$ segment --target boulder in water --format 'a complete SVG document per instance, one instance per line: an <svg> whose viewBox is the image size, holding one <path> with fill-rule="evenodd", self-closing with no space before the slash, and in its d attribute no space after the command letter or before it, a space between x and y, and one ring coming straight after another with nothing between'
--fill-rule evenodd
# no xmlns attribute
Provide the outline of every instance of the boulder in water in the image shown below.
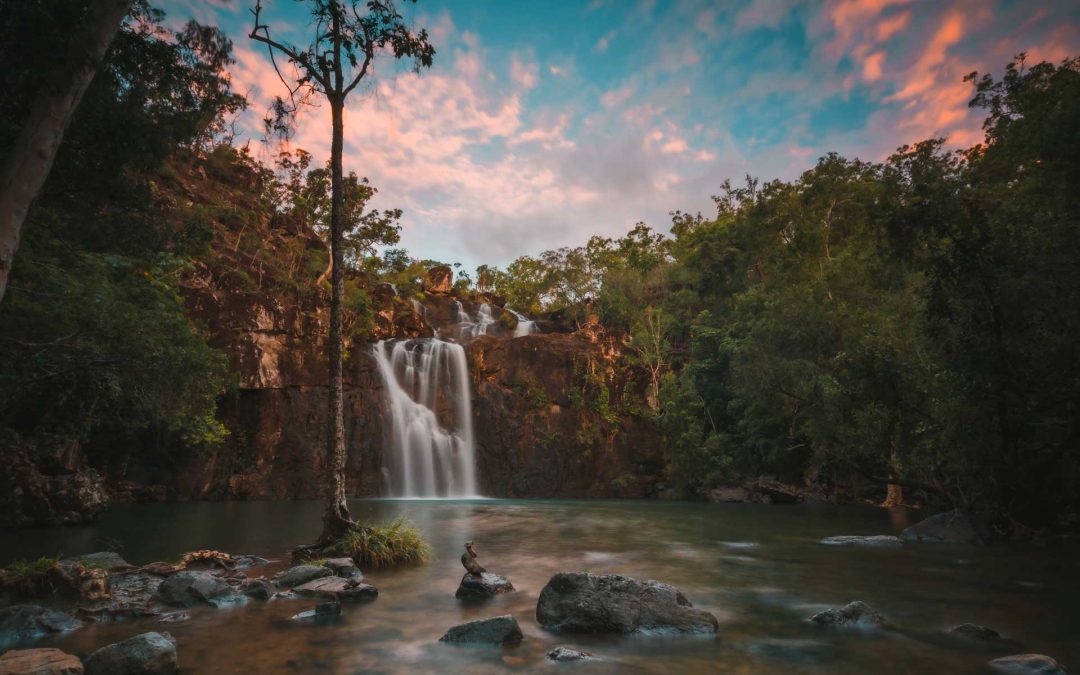
<svg viewBox="0 0 1080 675"><path fill-rule="evenodd" d="M694 608L681 592L669 585L656 581L640 581L616 574L594 575L587 573L559 573L552 577L542 591L537 604L536 616L539 624L550 631L570 633L717 633L719 621L710 613Z"/></svg>
<svg viewBox="0 0 1080 675"><path fill-rule="evenodd" d="M591 653L560 646L547 653L547 659L558 662L581 661L593 658Z"/></svg>
<svg viewBox="0 0 1080 675"><path fill-rule="evenodd" d="M379 594L374 586L360 582L358 578L348 579L336 576L329 576L316 579L296 587L292 590L300 595L333 600L353 601L374 598Z"/></svg>
<svg viewBox="0 0 1080 675"><path fill-rule="evenodd" d="M440 641L454 643L507 644L520 642L523 638L523 634L515 618L511 615L503 615L503 616L473 621L450 628Z"/></svg>
<svg viewBox="0 0 1080 675"><path fill-rule="evenodd" d="M1001 636L997 631L983 625L971 623L964 623L953 627L949 631L949 633L960 637L984 641L993 641L1000 640Z"/></svg>
<svg viewBox="0 0 1080 675"><path fill-rule="evenodd" d="M874 535L866 536L842 535L823 538L819 543L824 545L858 547L882 548L903 547L903 540L898 537L890 535Z"/></svg>
<svg viewBox="0 0 1080 675"><path fill-rule="evenodd" d="M1054 659L1048 656L1040 654L1021 654L997 658L989 662L989 666L995 671L1012 675L1066 675L1065 669Z"/></svg>
<svg viewBox="0 0 1080 675"><path fill-rule="evenodd" d="M85 661L86 675L172 675L178 672L176 642L169 633L148 632L102 648L89 655Z"/></svg>
<svg viewBox="0 0 1080 675"><path fill-rule="evenodd" d="M363 575L355 563L352 558L344 557L340 558L333 558L324 560L323 565L329 569L337 576L349 579L354 578L362 579Z"/></svg>
<svg viewBox="0 0 1080 675"><path fill-rule="evenodd" d="M38 649L16 650L9 651L0 656L0 675L83 675L84 671L83 665L79 658L55 648L42 648Z"/></svg>
<svg viewBox="0 0 1080 675"><path fill-rule="evenodd" d="M511 582L505 577L495 574L486 572L480 575L464 574L455 595L458 600L480 600L490 598L500 594L514 591L515 589Z"/></svg>
<svg viewBox="0 0 1080 675"><path fill-rule="evenodd" d="M293 567L280 573L274 577L274 581L279 587L288 588L297 587L319 578L333 576L334 571L322 565L302 564Z"/></svg>
<svg viewBox="0 0 1080 675"><path fill-rule="evenodd" d="M340 602L334 601L327 601L318 604L315 609L315 617L333 617L340 616L342 612L342 608Z"/></svg>
<svg viewBox="0 0 1080 675"><path fill-rule="evenodd" d="M267 601L273 596L274 592L273 584L268 580L262 577L244 580L239 587L240 593L248 597L258 600Z"/></svg>
<svg viewBox="0 0 1080 675"><path fill-rule="evenodd" d="M885 618L876 612L866 604L860 601L854 601L843 607L825 610L810 617L809 621L815 624L844 627L874 628L883 626L887 624Z"/></svg>
<svg viewBox="0 0 1080 675"><path fill-rule="evenodd" d="M51 633L70 631L82 626L81 622L68 614L34 605L15 605L0 609L0 649L37 639Z"/></svg>
<svg viewBox="0 0 1080 675"><path fill-rule="evenodd" d="M904 530L901 535L904 540L933 543L963 544L970 545L981 545L985 543L984 537L980 535L969 513L960 509L956 509L931 516Z"/></svg>
<svg viewBox="0 0 1080 675"><path fill-rule="evenodd" d="M203 604L217 605L241 599L230 585L220 578L210 573L201 571L181 571L165 579L158 588L157 595L162 602L175 606L187 607Z"/></svg>

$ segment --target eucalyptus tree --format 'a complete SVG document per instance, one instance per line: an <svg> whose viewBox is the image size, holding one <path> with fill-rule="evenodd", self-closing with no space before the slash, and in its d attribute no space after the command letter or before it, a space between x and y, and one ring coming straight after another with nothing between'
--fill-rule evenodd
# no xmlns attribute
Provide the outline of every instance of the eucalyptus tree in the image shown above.
<svg viewBox="0 0 1080 675"><path fill-rule="evenodd" d="M302 103L314 96L323 96L330 105L332 123L330 240L332 261L329 345L329 410L328 421L326 506L323 519L323 531L317 543L328 544L343 537L354 525L347 507L345 489L345 447L342 374L342 337L344 293L344 258L346 218L343 160L344 112L346 98L373 73L372 67L377 56L391 55L396 59L409 59L415 72L432 65L435 50L429 41L426 29L415 32L408 26L393 0L305 0L314 30L312 40L306 47L298 47L271 33L269 24L264 21L261 0L257 0L252 10L253 22L249 38L266 46L275 68L290 91L289 101L278 98L274 106L279 127L290 125L290 117ZM278 64L279 57L286 60L297 70L293 82L287 82Z"/></svg>

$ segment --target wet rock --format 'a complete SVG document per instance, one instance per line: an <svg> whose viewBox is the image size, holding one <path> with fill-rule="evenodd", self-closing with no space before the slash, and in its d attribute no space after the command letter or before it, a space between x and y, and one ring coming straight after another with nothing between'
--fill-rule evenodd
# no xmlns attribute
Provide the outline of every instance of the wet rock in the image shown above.
<svg viewBox="0 0 1080 675"><path fill-rule="evenodd" d="M40 648L42 649L12 650L7 652L0 656L0 675L81 675L85 672L83 665L79 658L55 648Z"/></svg>
<svg viewBox="0 0 1080 675"><path fill-rule="evenodd" d="M343 600L352 601L375 597L378 593L377 589L373 586L359 582L357 579L347 579L335 576L329 576L316 579L292 589L297 595L322 598L330 600Z"/></svg>
<svg viewBox="0 0 1080 675"><path fill-rule="evenodd" d="M234 568L238 570L242 570L264 565L269 564L270 561L264 558L252 555L240 555L233 557Z"/></svg>
<svg viewBox="0 0 1080 675"><path fill-rule="evenodd" d="M284 588L291 588L303 585L313 580L334 575L334 571L321 565L301 564L284 571L275 576L273 580L277 586Z"/></svg>
<svg viewBox="0 0 1080 675"><path fill-rule="evenodd" d="M106 551L107 552L97 552L70 558L60 561L60 565L69 565L80 564L85 567L103 569L112 572L135 569L135 566L129 563L118 553Z"/></svg>
<svg viewBox="0 0 1080 675"><path fill-rule="evenodd" d="M495 574L486 572L480 575L464 574L455 595L456 599L469 600L478 600L490 598L500 594L514 591L515 589L511 582L505 577Z"/></svg>
<svg viewBox="0 0 1080 675"><path fill-rule="evenodd" d="M232 587L221 579L207 572L189 570L176 573L163 581L157 591L158 598L163 602L170 605L188 607L203 604L219 605L231 601L236 601L237 597Z"/></svg>
<svg viewBox="0 0 1080 675"><path fill-rule="evenodd" d="M846 627L873 628L886 625L887 623L884 617L876 612L866 604L860 601L854 601L843 607L825 610L810 617L809 621L816 624L823 625Z"/></svg>
<svg viewBox="0 0 1080 675"><path fill-rule="evenodd" d="M560 662L577 661L588 660L592 658L592 654L582 651L575 650L570 648L559 646L547 653L547 658L550 660Z"/></svg>
<svg viewBox="0 0 1080 675"><path fill-rule="evenodd" d="M159 607L155 602L157 591L162 582L158 577L140 572L121 572L109 576L110 595L107 599L91 602L80 602L77 607L77 614L85 619L97 622L108 622L130 620L155 616L161 613Z"/></svg>
<svg viewBox="0 0 1080 675"><path fill-rule="evenodd" d="M971 623L964 623L953 627L949 631L948 633L961 637L985 641L993 641L1000 640L1001 636L997 631L983 625Z"/></svg>
<svg viewBox="0 0 1080 675"><path fill-rule="evenodd" d="M508 644L520 642L523 638L523 634L515 618L511 615L503 615L503 616L473 621L450 628L440 640L441 642L460 643Z"/></svg>
<svg viewBox="0 0 1080 675"><path fill-rule="evenodd" d="M980 534L970 516L967 512L960 509L956 509L932 516L904 530L901 535L904 540L921 542L978 545L984 544L985 540Z"/></svg>
<svg viewBox="0 0 1080 675"><path fill-rule="evenodd" d="M260 577L261 578L250 579L241 583L238 590L244 595L260 601L267 601L273 596L274 592L273 584L267 579Z"/></svg>
<svg viewBox="0 0 1080 675"><path fill-rule="evenodd" d="M180 623L185 622L191 619L189 612L171 612L161 615L158 619L158 623Z"/></svg>
<svg viewBox="0 0 1080 675"><path fill-rule="evenodd" d="M315 609L315 616L318 617L341 616L342 610L341 603L336 601L326 601L318 604Z"/></svg>
<svg viewBox="0 0 1080 675"><path fill-rule="evenodd" d="M1066 675L1065 669L1054 659L1048 656L1040 654L1023 654L1003 657L991 660L988 665L997 672L1013 675Z"/></svg>
<svg viewBox="0 0 1080 675"><path fill-rule="evenodd" d="M718 629L718 622L715 616L702 610L695 609L680 591L670 585L655 581L640 581L620 575L608 574L599 576L586 573L560 573L552 577L542 591L537 605L536 616L540 625L551 631L571 633L645 633L664 632L687 633L715 633Z"/></svg>
<svg viewBox="0 0 1080 675"><path fill-rule="evenodd" d="M750 501L751 494L746 488L735 486L722 486L711 490L707 492L707 497L710 502L719 503L740 503Z"/></svg>
<svg viewBox="0 0 1080 675"><path fill-rule="evenodd" d="M0 609L0 650L17 644L28 642L52 633L69 631L81 627L82 623L68 614L34 605L16 605Z"/></svg>
<svg viewBox="0 0 1080 675"><path fill-rule="evenodd" d="M344 557L342 558L334 558L328 559L323 562L323 566L329 568L336 576L346 578L362 578L363 576L360 570L351 558Z"/></svg>
<svg viewBox="0 0 1080 675"><path fill-rule="evenodd" d="M881 548L903 547L903 540L895 536L887 535L853 536L855 535L830 536L819 541L820 544L835 546L847 546Z"/></svg>
<svg viewBox="0 0 1080 675"><path fill-rule="evenodd" d="M145 565L138 569L142 572L157 576L166 577L176 573L182 570L180 566L167 562L157 561Z"/></svg>
<svg viewBox="0 0 1080 675"><path fill-rule="evenodd" d="M782 504L789 504L801 501L801 494L798 488L783 483L773 477L763 476L759 478L757 485L757 490L760 494L769 498L769 503Z"/></svg>
<svg viewBox="0 0 1080 675"><path fill-rule="evenodd" d="M168 633L148 632L102 648L89 655L85 661L86 675L171 675L178 672L177 653L175 641Z"/></svg>

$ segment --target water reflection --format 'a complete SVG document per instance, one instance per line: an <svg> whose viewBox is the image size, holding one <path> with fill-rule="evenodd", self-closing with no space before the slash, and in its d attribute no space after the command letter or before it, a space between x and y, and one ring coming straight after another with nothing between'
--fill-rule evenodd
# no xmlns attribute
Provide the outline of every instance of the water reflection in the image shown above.
<svg viewBox="0 0 1080 675"><path fill-rule="evenodd" d="M94 626L52 642L79 654L142 631L166 628L179 640L182 668L190 673L526 672L549 667L544 654L558 644L584 649L605 658L573 667L591 672L668 672L841 673L980 672L985 659L1003 652L955 643L941 634L944 627L967 621L983 623L1021 641L1025 649L1049 653L1065 663L1080 663L1076 609L1080 593L1070 561L1076 550L913 546L896 549L833 548L816 544L821 537L842 534L895 534L903 521L893 513L877 509L625 502L369 501L353 503L354 515L365 521L388 520L405 513L428 535L436 556L424 567L367 575L381 591L375 603L346 608L340 624L322 627L288 618L314 604L310 601L280 601L219 610L194 610L190 622L162 625L151 622ZM289 546L311 540L319 529L321 506L318 502L134 505L114 510L94 526L0 533L4 558L94 551L102 538L116 539L132 562L172 559L185 550L208 547L281 559ZM546 633L534 620L536 596L552 573L570 570L613 572L666 581L680 587L696 605L716 614L722 623L719 638L562 638ZM460 604L452 598L463 569L458 561L464 540L476 540L484 566L508 576L519 590L481 606ZM505 648L457 647L436 642L447 628L465 620L514 613L527 637L520 646ZM891 619L897 630L866 634L821 630L802 620L816 610L856 599L866 601Z"/></svg>

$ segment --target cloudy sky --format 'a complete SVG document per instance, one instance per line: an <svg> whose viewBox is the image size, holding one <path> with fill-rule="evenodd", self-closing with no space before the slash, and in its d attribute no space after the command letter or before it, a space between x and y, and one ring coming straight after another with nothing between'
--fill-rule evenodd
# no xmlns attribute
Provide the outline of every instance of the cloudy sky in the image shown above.
<svg viewBox="0 0 1080 675"><path fill-rule="evenodd" d="M967 108L972 91L961 78L972 70L1000 74L1012 55L1025 50L1033 60L1054 60L1080 54L1080 4L1074 0L835 0L800 2L793 0L579 0L421 0L403 7L416 27L427 27L437 51L434 67L418 76L390 60L380 63L367 89L353 94L346 111L345 165L379 187L378 206L404 208L402 243L415 257L504 265L517 256L584 242L592 233L619 236L641 220L666 233L672 209L707 212L723 178L794 178L827 151L880 160L901 144L939 135L960 147L980 140L980 114ZM172 25L193 17L225 28L235 42L234 89L249 96L251 109L241 125L257 143L269 101L284 90L261 47L247 39L253 0L161 0ZM290 0L264 0L264 18L276 34L301 44L310 28L303 4ZM303 114L293 145L328 157L330 113L325 105Z"/></svg>

